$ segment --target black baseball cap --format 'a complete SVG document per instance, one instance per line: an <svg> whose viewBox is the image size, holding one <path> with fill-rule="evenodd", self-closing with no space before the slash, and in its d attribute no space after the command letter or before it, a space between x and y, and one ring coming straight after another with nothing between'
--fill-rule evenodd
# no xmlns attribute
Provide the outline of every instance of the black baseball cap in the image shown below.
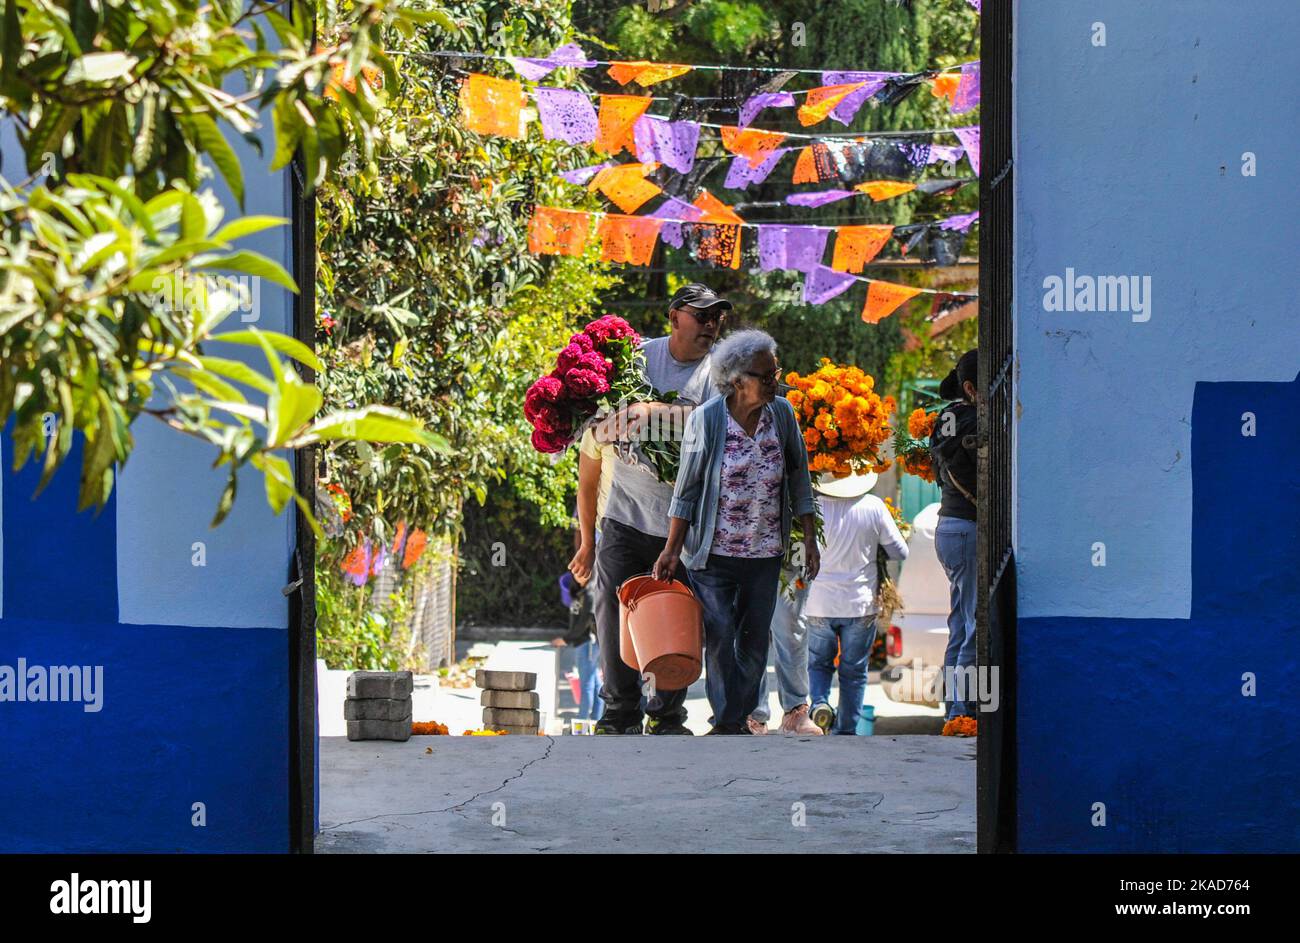
<svg viewBox="0 0 1300 943"><path fill-rule="evenodd" d="M733 306L731 302L719 296L712 290L702 283L690 283L679 288L672 297L668 307L670 311L682 306L688 305L697 309L721 308L725 310L731 310Z"/></svg>

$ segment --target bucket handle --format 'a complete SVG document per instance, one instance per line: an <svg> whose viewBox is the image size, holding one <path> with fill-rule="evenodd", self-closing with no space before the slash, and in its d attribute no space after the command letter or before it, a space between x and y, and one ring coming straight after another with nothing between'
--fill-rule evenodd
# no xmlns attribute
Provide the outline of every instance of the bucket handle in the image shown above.
<svg viewBox="0 0 1300 943"><path fill-rule="evenodd" d="M666 585L679 585L685 590L685 594L698 602L698 598L695 595L689 583L675 578L666 582ZM622 586L633 579L644 576L653 577L653 570L640 573L636 573L626 578L620 586L620 592ZM633 599L628 603L624 604L629 611L635 609L639 597ZM655 582L663 584L665 581L655 580Z"/></svg>

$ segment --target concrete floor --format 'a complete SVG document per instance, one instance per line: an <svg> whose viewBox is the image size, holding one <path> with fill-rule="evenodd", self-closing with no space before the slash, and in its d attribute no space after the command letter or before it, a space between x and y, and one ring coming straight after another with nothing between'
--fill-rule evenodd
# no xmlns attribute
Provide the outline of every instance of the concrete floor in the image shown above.
<svg viewBox="0 0 1300 943"><path fill-rule="evenodd" d="M975 848L975 740L900 736L807 738L761 737L421 737L402 743L352 742L336 737L321 737L321 830L315 846L318 852L592 852L596 853L823 852L973 852Z"/></svg>

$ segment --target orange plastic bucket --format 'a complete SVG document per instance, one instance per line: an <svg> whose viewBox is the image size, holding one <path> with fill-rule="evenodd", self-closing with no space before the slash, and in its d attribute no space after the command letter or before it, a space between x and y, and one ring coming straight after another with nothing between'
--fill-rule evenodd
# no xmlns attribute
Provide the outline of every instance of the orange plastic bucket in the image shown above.
<svg viewBox="0 0 1300 943"><path fill-rule="evenodd" d="M629 603L639 595L669 585L655 580L649 574L630 577L621 584L617 592L619 603L619 653L622 661L635 670L640 671L628 624Z"/></svg>
<svg viewBox="0 0 1300 943"><path fill-rule="evenodd" d="M632 577L620 587L620 658L639 671L653 675L657 689L672 691L689 687L702 673L703 647L702 609L690 589L681 581L661 582L647 576Z"/></svg>

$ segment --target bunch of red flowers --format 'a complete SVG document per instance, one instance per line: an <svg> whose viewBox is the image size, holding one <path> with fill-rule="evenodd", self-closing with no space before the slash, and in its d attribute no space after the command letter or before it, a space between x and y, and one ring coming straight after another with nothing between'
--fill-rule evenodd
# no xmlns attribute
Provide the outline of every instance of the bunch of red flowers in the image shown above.
<svg viewBox="0 0 1300 943"><path fill-rule="evenodd" d="M534 448L543 453L561 452L574 440L577 426L602 408L609 408L621 392L625 396L636 382L633 376L640 337L623 318L607 315L590 323L571 337L567 346L560 351L555 369L532 384L526 393L524 407L525 416L533 427L531 441Z"/></svg>

